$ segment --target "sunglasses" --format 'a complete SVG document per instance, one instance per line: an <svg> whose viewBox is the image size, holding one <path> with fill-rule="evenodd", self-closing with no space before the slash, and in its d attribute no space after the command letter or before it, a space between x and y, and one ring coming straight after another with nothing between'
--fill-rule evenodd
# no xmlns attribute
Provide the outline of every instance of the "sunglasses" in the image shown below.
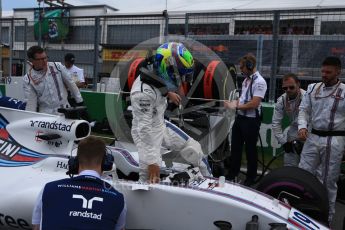
<svg viewBox="0 0 345 230"><path fill-rule="evenodd" d="M287 87L282 87L283 90L286 91L289 89L290 90L294 90L295 88L295 86L289 86Z"/></svg>

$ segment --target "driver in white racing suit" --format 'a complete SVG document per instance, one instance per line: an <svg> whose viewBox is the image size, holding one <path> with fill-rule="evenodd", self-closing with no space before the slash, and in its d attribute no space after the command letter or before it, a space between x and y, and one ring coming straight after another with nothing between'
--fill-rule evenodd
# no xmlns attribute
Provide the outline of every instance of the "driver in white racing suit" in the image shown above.
<svg viewBox="0 0 345 230"><path fill-rule="evenodd" d="M335 57L328 57L323 61L321 70L322 76L322 82L309 85L307 91L302 100L298 117L298 134L301 139L306 139L301 155L299 167L317 175L318 179L325 185L328 191L329 205L329 220L330 224L335 213L335 204L337 192L337 182L340 172L341 161L345 150L345 84L341 83L339 79L341 71L341 62L339 58ZM310 117L312 132L308 134L307 126Z"/></svg>
<svg viewBox="0 0 345 230"><path fill-rule="evenodd" d="M27 102L26 106L26 110L30 111L53 114L59 114L57 111L58 108L65 108L70 106L67 100L67 95L68 95L66 87L68 88L75 99L78 106L82 104L83 100L78 88L72 79L65 67L60 64L53 62L49 62L45 50L38 46L33 46L28 49L27 55L32 65L32 66L28 72L23 78L24 82L23 84L25 101Z"/></svg>
<svg viewBox="0 0 345 230"><path fill-rule="evenodd" d="M158 48L155 57L154 65L157 75L141 72L140 76L135 80L130 94L133 117L132 126L132 136L139 153L140 181L154 183L159 182L160 168L162 162L161 149L162 145L170 150L179 151L183 158L195 166L199 166L200 172L204 175L210 175L209 169L205 160L200 144L177 127L171 123L164 120L164 113L167 107L167 97L176 104L179 104L181 99L178 94L172 92L179 88L183 76L193 73L194 63L191 53L180 43L170 42L162 45ZM147 82L147 78L151 79L156 79L160 84Z"/></svg>
<svg viewBox="0 0 345 230"><path fill-rule="evenodd" d="M292 73L289 73L282 78L282 89L286 92L278 98L275 104L274 111L272 119L272 129L273 133L277 140L279 144L281 144L284 150L284 166L298 166L299 162L299 155L295 151L293 147L293 141L298 140L298 121L297 121L300 103L305 92L303 89L300 89L300 83L296 75ZM284 116L287 116L289 121L289 127L287 133L284 133L282 129L282 123Z"/></svg>

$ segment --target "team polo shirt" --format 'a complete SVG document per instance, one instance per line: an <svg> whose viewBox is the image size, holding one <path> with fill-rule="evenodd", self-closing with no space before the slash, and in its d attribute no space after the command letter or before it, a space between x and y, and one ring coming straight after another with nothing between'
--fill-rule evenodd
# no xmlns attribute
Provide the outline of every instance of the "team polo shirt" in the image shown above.
<svg viewBox="0 0 345 230"><path fill-rule="evenodd" d="M241 97L240 95L239 101L239 105L242 105L247 103L252 100L252 95L263 99L265 95L267 89L267 85L265 80L260 74L257 70L255 73L248 77L246 77L242 84ZM238 110L238 114L249 117L256 117L256 113L255 109L250 109L252 110ZM251 81L253 81L252 84L252 94L250 93L250 89ZM261 102L258 108L259 112L261 107Z"/></svg>
<svg viewBox="0 0 345 230"><path fill-rule="evenodd" d="M74 65L70 68L66 68L69 73L70 73L72 78L74 82L85 82L84 74L84 70L80 68L78 68L78 67Z"/></svg>
<svg viewBox="0 0 345 230"><path fill-rule="evenodd" d="M123 195L110 186L108 183L100 179L97 172L90 170L84 170L77 177L60 180L47 183L38 198L34 210L32 220L32 224L40 224L41 229L103 229L122 229L125 225L126 213L127 209L125 203Z"/></svg>

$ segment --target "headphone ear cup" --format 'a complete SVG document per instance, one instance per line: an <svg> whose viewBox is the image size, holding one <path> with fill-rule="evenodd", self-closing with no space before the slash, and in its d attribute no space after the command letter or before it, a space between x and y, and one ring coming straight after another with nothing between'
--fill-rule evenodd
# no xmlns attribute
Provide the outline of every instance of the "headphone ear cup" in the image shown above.
<svg viewBox="0 0 345 230"><path fill-rule="evenodd" d="M70 157L68 161L68 171L65 173L68 175L74 175L78 174L79 168L79 162L77 157Z"/></svg>
<svg viewBox="0 0 345 230"><path fill-rule="evenodd" d="M253 63L249 60L247 58L246 63L246 68L250 71L251 71L255 68L254 67Z"/></svg>
<svg viewBox="0 0 345 230"><path fill-rule="evenodd" d="M103 158L102 167L102 171L108 171L112 170L114 161L114 159L113 155L112 155L108 153L106 153Z"/></svg>

